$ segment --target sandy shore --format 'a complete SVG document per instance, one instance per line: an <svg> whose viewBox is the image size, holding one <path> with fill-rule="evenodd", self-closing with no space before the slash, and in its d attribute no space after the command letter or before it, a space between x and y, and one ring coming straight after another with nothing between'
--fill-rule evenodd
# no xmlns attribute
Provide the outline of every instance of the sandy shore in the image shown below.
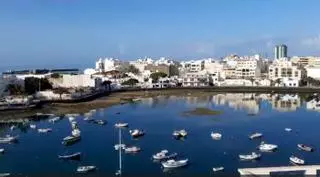
<svg viewBox="0 0 320 177"><path fill-rule="evenodd" d="M48 104L39 109L18 111L12 111L0 112L0 119L4 120L7 119L16 119L29 117L35 115L36 113L51 114L59 115L79 113L77 114L83 114L88 112L93 109L107 108L111 106L120 104L124 99L137 98L145 98L159 96L163 95L164 96L170 95L183 96L203 96L215 94L213 92L201 91L200 90L196 92L192 91L184 90L155 90L153 91L134 91L120 92L116 92L104 97L91 101L79 103L60 103Z"/></svg>

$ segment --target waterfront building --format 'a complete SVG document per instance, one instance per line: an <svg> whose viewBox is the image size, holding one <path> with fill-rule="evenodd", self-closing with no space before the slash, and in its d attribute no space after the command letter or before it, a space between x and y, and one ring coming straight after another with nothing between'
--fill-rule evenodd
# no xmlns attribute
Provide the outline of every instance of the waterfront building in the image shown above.
<svg viewBox="0 0 320 177"><path fill-rule="evenodd" d="M206 63L202 60L192 60L190 61L184 61L179 64L181 64L184 71L189 72L198 72L204 70L205 64Z"/></svg>
<svg viewBox="0 0 320 177"><path fill-rule="evenodd" d="M96 67L95 69L99 72L105 72L109 71L114 70L121 64L121 61L117 59L109 58L104 58L106 59L99 58L97 62L96 63Z"/></svg>
<svg viewBox="0 0 320 177"><path fill-rule="evenodd" d="M210 74L214 76L216 76L220 79L224 79L226 78L224 70L224 65L218 61L216 60L210 59L208 59L204 61L204 70Z"/></svg>
<svg viewBox="0 0 320 177"><path fill-rule="evenodd" d="M295 57L291 57L290 61L293 63L303 67L308 66L308 65L315 66L319 65L320 67L320 57L310 56L306 56L302 57L294 56Z"/></svg>
<svg viewBox="0 0 320 177"><path fill-rule="evenodd" d="M208 73L204 71L200 72L192 72L186 73L183 77L183 82L182 86L185 87L194 87L209 86L210 78Z"/></svg>
<svg viewBox="0 0 320 177"><path fill-rule="evenodd" d="M256 78L260 77L261 73L261 61L256 59L257 58L248 57L250 58L245 58L237 59L237 64L235 68L235 72L236 78Z"/></svg>
<svg viewBox="0 0 320 177"><path fill-rule="evenodd" d="M307 77L310 77L315 79L320 80L320 65L308 65L305 67L306 71Z"/></svg>
<svg viewBox="0 0 320 177"><path fill-rule="evenodd" d="M287 56L288 58L287 54L287 50L288 50L286 45L282 44L283 45L279 45L275 46L274 51L274 56L275 54L274 59L286 58Z"/></svg>
<svg viewBox="0 0 320 177"><path fill-rule="evenodd" d="M151 64L147 64L144 69L144 70L148 70L152 73L157 72L162 72L166 74L167 74L168 77L170 73L170 69L169 65L161 64L157 65Z"/></svg>
<svg viewBox="0 0 320 177"><path fill-rule="evenodd" d="M274 81L278 79L282 79L286 78L300 81L302 74L302 70L298 68L298 66L291 64L293 63L286 58L281 58L283 59L274 60L274 61L269 67L269 74L268 72L269 79L273 80Z"/></svg>
<svg viewBox="0 0 320 177"><path fill-rule="evenodd" d="M77 75L73 75L65 74L60 78L50 78L50 82L52 83L54 88L60 87L67 88L79 88L86 87L97 88L101 86L102 82L101 78L97 78L90 75L81 74Z"/></svg>

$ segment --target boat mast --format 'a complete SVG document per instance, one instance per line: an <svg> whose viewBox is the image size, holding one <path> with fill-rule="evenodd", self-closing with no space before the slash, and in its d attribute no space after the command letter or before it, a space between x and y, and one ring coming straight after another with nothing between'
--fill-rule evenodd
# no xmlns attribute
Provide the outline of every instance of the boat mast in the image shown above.
<svg viewBox="0 0 320 177"><path fill-rule="evenodd" d="M121 128L119 128L119 169L117 173L116 174L116 175L121 176L122 174L122 155L121 154L122 148L121 133Z"/></svg>

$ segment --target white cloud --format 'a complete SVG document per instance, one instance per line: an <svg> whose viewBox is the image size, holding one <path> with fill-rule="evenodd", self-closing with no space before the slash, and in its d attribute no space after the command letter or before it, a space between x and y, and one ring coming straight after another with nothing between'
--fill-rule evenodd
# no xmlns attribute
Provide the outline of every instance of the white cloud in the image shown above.
<svg viewBox="0 0 320 177"><path fill-rule="evenodd" d="M319 35L313 37L307 38L302 40L301 43L303 46L312 48L313 49L320 50L320 34L317 34Z"/></svg>

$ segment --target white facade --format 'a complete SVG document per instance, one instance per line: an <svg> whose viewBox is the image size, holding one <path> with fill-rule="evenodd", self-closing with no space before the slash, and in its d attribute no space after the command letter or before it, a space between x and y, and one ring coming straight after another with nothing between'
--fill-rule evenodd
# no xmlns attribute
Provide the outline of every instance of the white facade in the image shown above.
<svg viewBox="0 0 320 177"><path fill-rule="evenodd" d="M105 72L113 70L117 69L115 68L120 65L120 61L117 59L110 58L106 58L104 59L100 58L96 63L96 70L99 72Z"/></svg>
<svg viewBox="0 0 320 177"><path fill-rule="evenodd" d="M17 74L15 75L17 79L24 80L26 79L24 78L29 78L31 77L40 79L42 78L46 78L50 76L51 74L52 73L48 73L46 74Z"/></svg>
<svg viewBox="0 0 320 177"><path fill-rule="evenodd" d="M217 76L218 78L225 79L226 76L225 75L224 68L223 63L222 65L219 61L211 60L205 60L204 66L204 70L210 74Z"/></svg>
<svg viewBox="0 0 320 177"><path fill-rule="evenodd" d="M288 59L283 59L281 60L275 60L272 65L269 66L269 71L268 76L269 74L269 79L274 80L288 78L295 80L300 80L301 78L301 71L297 66L293 65L291 61L286 60Z"/></svg>
<svg viewBox="0 0 320 177"><path fill-rule="evenodd" d="M282 83L284 87L298 87L299 85L299 80L295 79L287 78L283 78Z"/></svg>
<svg viewBox="0 0 320 177"><path fill-rule="evenodd" d="M261 65L260 60L256 60L255 58L247 58L243 59L240 59L236 60L237 62L235 69L235 73L237 78L255 78L260 77L261 71Z"/></svg>
<svg viewBox="0 0 320 177"><path fill-rule="evenodd" d="M100 78L93 78L93 77L89 75L82 74L80 75L63 75L62 80L61 82L54 83L54 86L57 87L72 88L89 87L94 87L92 88L98 87L100 86L102 82Z"/></svg>
<svg viewBox="0 0 320 177"><path fill-rule="evenodd" d="M305 67L307 74L306 72L308 78L309 77L319 80L320 80L320 65L318 66L307 66Z"/></svg>
<svg viewBox="0 0 320 177"><path fill-rule="evenodd" d="M183 82L182 86L185 87L195 87L208 86L210 81L209 74L205 72L199 72L193 73L195 72L189 72L191 73L186 73L183 77Z"/></svg>
<svg viewBox="0 0 320 177"><path fill-rule="evenodd" d="M204 64L206 63L202 60L193 60L189 61L181 62L182 67L184 71L191 72L198 72L203 70L204 68Z"/></svg>

